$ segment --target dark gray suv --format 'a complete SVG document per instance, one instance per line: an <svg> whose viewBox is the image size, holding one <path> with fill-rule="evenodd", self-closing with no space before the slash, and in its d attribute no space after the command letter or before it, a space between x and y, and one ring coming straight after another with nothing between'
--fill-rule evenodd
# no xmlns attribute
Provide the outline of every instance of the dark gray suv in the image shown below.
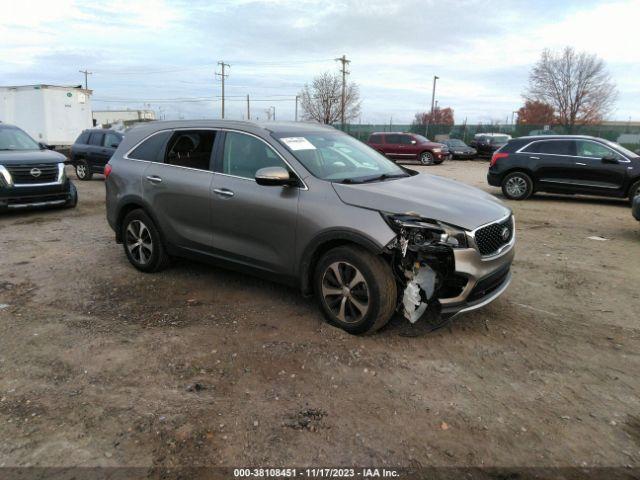
<svg viewBox="0 0 640 480"><path fill-rule="evenodd" d="M166 266L171 256L189 257L248 271L300 287L304 294L315 294L327 320L353 334L373 331L384 325L397 310L413 323L431 313L445 318L486 305L504 292L511 280L510 268L514 255L514 225L511 211L490 194L450 180L400 167L366 145L330 127L300 123L259 123L203 120L148 123L130 128L105 169L108 220L132 265L144 272L155 272Z"/></svg>

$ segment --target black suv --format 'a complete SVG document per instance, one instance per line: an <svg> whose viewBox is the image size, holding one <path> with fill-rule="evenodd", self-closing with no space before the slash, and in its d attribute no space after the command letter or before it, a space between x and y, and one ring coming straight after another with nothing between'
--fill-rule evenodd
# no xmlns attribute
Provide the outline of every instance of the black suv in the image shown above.
<svg viewBox="0 0 640 480"><path fill-rule="evenodd" d="M632 199L636 195L640 194L640 156L619 145L604 139L586 136L548 136L524 137L511 140L492 156L487 178L490 185L502 187L502 191L507 198L515 200L524 200L537 191L557 193L599 195Z"/></svg>
<svg viewBox="0 0 640 480"><path fill-rule="evenodd" d="M61 206L74 207L77 203L77 192L75 187L66 176L64 168L66 157L59 153L49 150L46 145L37 142L25 132L16 126L0 123L0 211L33 207Z"/></svg>
<svg viewBox="0 0 640 480"><path fill-rule="evenodd" d="M474 138L470 143L470 146L476 150L479 157L491 157L494 152L504 146L511 139L510 135L489 133L490 134L476 134Z"/></svg>
<svg viewBox="0 0 640 480"><path fill-rule="evenodd" d="M71 148L71 163L75 166L76 176L81 180L91 180L94 173L103 174L105 166L119 145L123 138L123 134L117 131L109 129L89 129L83 131Z"/></svg>

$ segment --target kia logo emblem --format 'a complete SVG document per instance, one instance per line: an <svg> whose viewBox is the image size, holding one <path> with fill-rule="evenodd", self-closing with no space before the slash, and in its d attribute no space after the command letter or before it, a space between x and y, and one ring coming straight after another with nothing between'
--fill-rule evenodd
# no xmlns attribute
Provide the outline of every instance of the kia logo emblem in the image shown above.
<svg viewBox="0 0 640 480"><path fill-rule="evenodd" d="M501 232L501 236L504 241L506 241L508 240L510 235L510 231L507 227L503 227L502 231Z"/></svg>
<svg viewBox="0 0 640 480"><path fill-rule="evenodd" d="M40 169L36 168L32 168L30 171L30 173L34 178L38 178L41 174L42 173Z"/></svg>

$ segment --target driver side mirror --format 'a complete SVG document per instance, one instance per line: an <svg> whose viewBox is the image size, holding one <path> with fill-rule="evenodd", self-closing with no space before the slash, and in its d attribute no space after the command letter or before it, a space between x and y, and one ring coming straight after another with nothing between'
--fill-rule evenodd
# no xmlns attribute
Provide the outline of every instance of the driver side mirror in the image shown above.
<svg viewBox="0 0 640 480"><path fill-rule="evenodd" d="M292 178L288 170L282 167L266 167L258 170L255 174L255 180L258 185L269 186L293 186L298 184L297 179Z"/></svg>
<svg viewBox="0 0 640 480"><path fill-rule="evenodd" d="M611 164L615 164L619 163L618 159L615 156L611 155L606 155L601 158L602 163Z"/></svg>
<svg viewBox="0 0 640 480"><path fill-rule="evenodd" d="M413 145L417 144L417 141L415 140L411 140L411 144Z"/></svg>

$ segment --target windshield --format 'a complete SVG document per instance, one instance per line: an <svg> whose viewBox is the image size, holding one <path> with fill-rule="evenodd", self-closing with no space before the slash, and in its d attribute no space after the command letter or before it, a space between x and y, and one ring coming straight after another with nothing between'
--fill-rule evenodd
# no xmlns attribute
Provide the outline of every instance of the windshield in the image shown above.
<svg viewBox="0 0 640 480"><path fill-rule="evenodd" d="M638 154L624 147L617 143L607 140L603 140L605 143L614 149L626 156L632 158L636 158L640 157Z"/></svg>
<svg viewBox="0 0 640 480"><path fill-rule="evenodd" d="M316 177L333 182L358 183L410 176L405 171L379 153L352 137L338 132L322 132L320 133L307 133L303 135L279 134L276 138Z"/></svg>
<svg viewBox="0 0 640 480"><path fill-rule="evenodd" d="M420 142L429 142L431 141L427 138L423 136L418 134L413 134L414 138Z"/></svg>
<svg viewBox="0 0 640 480"><path fill-rule="evenodd" d="M23 131L17 128L0 128L0 151L29 150L39 150L40 148L39 144Z"/></svg>
<svg viewBox="0 0 640 480"><path fill-rule="evenodd" d="M452 140L448 140L445 142L448 146L455 147L466 147L466 145L463 141L456 139L450 139Z"/></svg>

